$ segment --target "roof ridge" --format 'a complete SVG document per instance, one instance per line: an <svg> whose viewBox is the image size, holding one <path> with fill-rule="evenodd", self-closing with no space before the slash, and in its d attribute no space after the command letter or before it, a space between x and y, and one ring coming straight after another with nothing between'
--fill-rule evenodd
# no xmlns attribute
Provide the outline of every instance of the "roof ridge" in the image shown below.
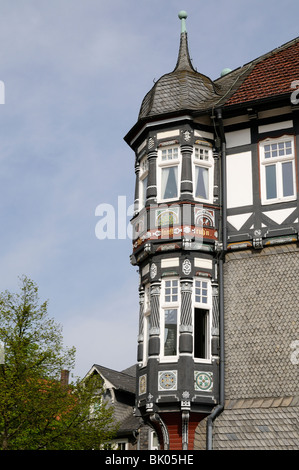
<svg viewBox="0 0 299 470"><path fill-rule="evenodd" d="M299 36L297 36L297 37L275 48L268 52L263 54L250 62L248 63L252 63L254 62L258 63L260 61L272 56L273 55L282 51L295 44L299 41ZM244 64L245 67L248 64Z"/></svg>
<svg viewBox="0 0 299 470"><path fill-rule="evenodd" d="M255 65L259 62L269 57L290 47L298 42L299 42L299 36L297 36L297 37L265 53L259 56L232 70L224 76L220 76L213 81L216 82L220 80L222 80L229 75L230 75L246 67L250 66Z"/></svg>
<svg viewBox="0 0 299 470"><path fill-rule="evenodd" d="M110 371L117 373L118 373L130 376L131 377L133 377L129 375L131 374L128 374L125 372L114 369L104 366L103 366L99 364L95 364L92 366L97 367Z"/></svg>
<svg viewBox="0 0 299 470"><path fill-rule="evenodd" d="M224 106L237 105L270 99L279 95L285 99L291 92L291 84L299 73L298 51L299 37L297 37L284 44L264 54L233 71L228 73L214 82L223 87L226 92L216 105L226 105ZM285 67L286 62L289 66ZM259 81L259 86L256 85Z"/></svg>

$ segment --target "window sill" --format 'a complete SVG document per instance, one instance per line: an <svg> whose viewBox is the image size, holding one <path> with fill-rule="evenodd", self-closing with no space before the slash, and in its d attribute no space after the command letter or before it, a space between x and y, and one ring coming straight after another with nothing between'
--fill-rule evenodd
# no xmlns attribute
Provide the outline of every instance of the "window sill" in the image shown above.
<svg viewBox="0 0 299 470"><path fill-rule="evenodd" d="M292 197L284 198L280 198L268 200L261 200L261 205L264 206L268 206L272 204L278 204L291 202L297 200L297 196L290 196Z"/></svg>

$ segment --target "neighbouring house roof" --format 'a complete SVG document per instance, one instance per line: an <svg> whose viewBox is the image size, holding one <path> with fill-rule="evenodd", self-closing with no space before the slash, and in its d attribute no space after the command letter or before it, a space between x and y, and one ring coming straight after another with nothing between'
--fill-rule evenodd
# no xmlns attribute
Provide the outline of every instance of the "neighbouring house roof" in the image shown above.
<svg viewBox="0 0 299 470"><path fill-rule="evenodd" d="M291 88L292 81L299 80L299 37L298 37L250 62L215 81L226 92L218 104L222 104L226 106L242 104L259 100L271 99L271 98L288 94L295 90Z"/></svg>
<svg viewBox="0 0 299 470"><path fill-rule="evenodd" d="M135 366L133 366L125 372L119 372L109 368L100 365L94 364L93 369L95 370L105 379L109 381L115 389L117 389L134 394L136 393L136 378L131 374Z"/></svg>
<svg viewBox="0 0 299 470"><path fill-rule="evenodd" d="M94 364L87 375L98 373L104 381L107 389L113 389L113 393L111 395L109 401L113 407L115 420L120 424L117 433L117 438L124 437L135 440L135 434L144 424L141 418L134 416L133 411L135 401L136 387L136 364L120 372L103 366L98 364Z"/></svg>

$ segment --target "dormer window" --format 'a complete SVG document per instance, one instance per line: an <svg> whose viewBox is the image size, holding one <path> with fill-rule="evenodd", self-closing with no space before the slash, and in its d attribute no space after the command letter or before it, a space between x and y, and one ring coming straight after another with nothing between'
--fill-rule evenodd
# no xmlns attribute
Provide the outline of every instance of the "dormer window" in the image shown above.
<svg viewBox="0 0 299 470"><path fill-rule="evenodd" d="M193 175L194 199L202 201L213 202L213 161L212 148L210 144L206 142L203 142L202 145L197 145L194 147L193 158Z"/></svg>
<svg viewBox="0 0 299 470"><path fill-rule="evenodd" d="M262 204L267 204L288 201L296 199L295 163L294 138L293 136L284 136L278 139L268 139L259 143L260 153L261 183L261 194Z"/></svg>
<svg viewBox="0 0 299 470"><path fill-rule="evenodd" d="M159 153L159 173L160 183L158 186L160 190L159 200L164 201L178 199L179 195L179 186L180 164L180 154L178 146L171 146L173 147L162 148Z"/></svg>

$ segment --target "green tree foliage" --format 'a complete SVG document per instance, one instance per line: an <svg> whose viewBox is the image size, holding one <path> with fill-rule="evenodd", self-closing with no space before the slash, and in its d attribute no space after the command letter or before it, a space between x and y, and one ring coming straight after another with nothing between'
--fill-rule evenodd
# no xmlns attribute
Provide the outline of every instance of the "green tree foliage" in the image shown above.
<svg viewBox="0 0 299 470"><path fill-rule="evenodd" d="M40 304L37 285L25 276L21 278L20 293L14 294L6 291L0 295L0 341L4 347L4 353L0 355L1 360L0 369L0 450L83 450L96 449L104 445L114 436L113 411L105 403L100 376L90 377L83 382L78 379L72 384L64 385L60 380L62 370L70 370L74 367L75 355L75 348L63 348L62 327L48 317L47 302Z"/></svg>

